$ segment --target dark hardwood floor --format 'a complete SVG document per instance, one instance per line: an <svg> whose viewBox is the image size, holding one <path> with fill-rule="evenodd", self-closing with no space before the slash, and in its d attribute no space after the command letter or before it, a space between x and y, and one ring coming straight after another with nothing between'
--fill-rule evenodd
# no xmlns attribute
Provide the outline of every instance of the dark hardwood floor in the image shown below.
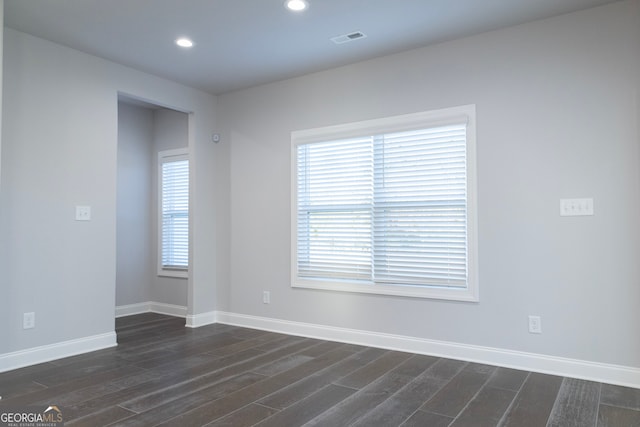
<svg viewBox="0 0 640 427"><path fill-rule="evenodd" d="M149 313L116 319L119 347L58 360L0 374L0 411L4 405L59 405L68 426L266 426L286 427L293 426L511 426L613 426L617 427L640 426L640 390L592 382L413 354L292 336L224 325L213 325L195 329L185 328L183 319Z"/></svg>

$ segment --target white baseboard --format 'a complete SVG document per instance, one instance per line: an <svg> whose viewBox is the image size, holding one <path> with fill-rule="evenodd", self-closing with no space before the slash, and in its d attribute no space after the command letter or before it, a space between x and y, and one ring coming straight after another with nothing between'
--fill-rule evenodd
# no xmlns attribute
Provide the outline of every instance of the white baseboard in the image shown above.
<svg viewBox="0 0 640 427"><path fill-rule="evenodd" d="M186 318L186 326L193 328L215 323L220 323L320 339L356 344L494 365L510 368L563 376L626 386L640 389L640 368L615 365L546 355L427 339L320 325L232 313L215 311L187 316L185 307L150 302L117 307L116 312L118 316L148 312L152 311ZM103 334L37 347L0 355L0 372L7 371L70 356L116 346L116 333L111 332Z"/></svg>
<svg viewBox="0 0 640 427"><path fill-rule="evenodd" d="M3 372L53 360L116 346L117 344L115 332L111 332L102 334L36 347L0 355L0 372Z"/></svg>
<svg viewBox="0 0 640 427"><path fill-rule="evenodd" d="M178 305L168 304L163 303L151 302L150 305L150 311L155 313L168 315L178 317L185 318L187 315L187 307Z"/></svg>
<svg viewBox="0 0 640 427"><path fill-rule="evenodd" d="M141 303L119 306L116 307L115 318L126 316L150 312L185 318L186 320L186 327L195 328L211 324L216 323L216 312L214 311L193 315L188 315L187 307L169 304L154 302L145 302Z"/></svg>
<svg viewBox="0 0 640 427"><path fill-rule="evenodd" d="M187 307L183 306L149 301L150 302L145 302L115 307L115 318L132 315L150 312L185 318L187 314Z"/></svg>
<svg viewBox="0 0 640 427"><path fill-rule="evenodd" d="M589 380L631 387L640 389L640 368L621 366L518 351L441 341L405 336L342 328L223 312L216 312L214 316L217 322L232 325L321 339L442 357L529 371Z"/></svg>
<svg viewBox="0 0 640 427"><path fill-rule="evenodd" d="M207 325L217 323L217 312L213 311L194 315L186 315L186 327L195 328Z"/></svg>
<svg viewBox="0 0 640 427"><path fill-rule="evenodd" d="M150 302L144 302L140 303L126 305L118 306L115 307L115 317L117 318L132 315L138 314L145 313L150 311Z"/></svg>

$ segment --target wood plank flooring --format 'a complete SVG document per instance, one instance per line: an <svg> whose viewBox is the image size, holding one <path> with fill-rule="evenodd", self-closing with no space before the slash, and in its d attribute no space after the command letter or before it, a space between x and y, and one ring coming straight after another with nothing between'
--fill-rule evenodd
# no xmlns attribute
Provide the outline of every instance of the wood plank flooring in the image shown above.
<svg viewBox="0 0 640 427"><path fill-rule="evenodd" d="M58 405L62 410L66 426L262 426L284 427L305 426L400 426L404 427L421 426L513 426L640 427L640 390L592 382L427 356L286 335L218 324L195 329L185 328L183 319L148 313L116 319L119 347L58 360L0 374L0 408L16 405Z"/></svg>

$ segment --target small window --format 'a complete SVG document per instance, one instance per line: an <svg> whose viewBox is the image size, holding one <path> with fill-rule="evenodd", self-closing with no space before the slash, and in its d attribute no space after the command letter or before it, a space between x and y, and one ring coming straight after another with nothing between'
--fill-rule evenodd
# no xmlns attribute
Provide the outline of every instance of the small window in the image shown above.
<svg viewBox="0 0 640 427"><path fill-rule="evenodd" d="M167 276L186 277L189 264L189 163L187 150L168 150L159 153L159 187L160 191L159 204L159 275Z"/></svg>
<svg viewBox="0 0 640 427"><path fill-rule="evenodd" d="M475 159L475 106L466 106L292 133L293 188L292 245L293 286L321 289L472 301L478 301L476 232Z"/></svg>

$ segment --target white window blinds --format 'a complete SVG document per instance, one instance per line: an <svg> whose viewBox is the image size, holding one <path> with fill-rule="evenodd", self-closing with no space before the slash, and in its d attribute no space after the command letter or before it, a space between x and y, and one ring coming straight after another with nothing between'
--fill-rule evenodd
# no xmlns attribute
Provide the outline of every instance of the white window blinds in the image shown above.
<svg viewBox="0 0 640 427"><path fill-rule="evenodd" d="M307 141L294 141L296 196L294 210L296 224L295 233L294 280L322 282L360 283L375 288L404 287L458 290L468 290L472 264L470 254L474 241L470 241L469 177L468 120L459 116L457 120L419 127L412 124L409 130L380 131L380 126L374 127L377 133L366 136L323 141L316 134Z"/></svg>
<svg viewBox="0 0 640 427"><path fill-rule="evenodd" d="M166 269L187 269L189 264L189 163L185 156L173 157L161 158L161 268Z"/></svg>
<svg viewBox="0 0 640 427"><path fill-rule="evenodd" d="M372 244L372 204L373 152L370 138L358 138L298 146L298 275L305 277L332 277L346 279L359 279L370 280L372 272L371 258Z"/></svg>
<svg viewBox="0 0 640 427"><path fill-rule="evenodd" d="M381 135L375 138L374 211L374 280L378 282L420 285L466 287L466 151L465 124Z"/></svg>

